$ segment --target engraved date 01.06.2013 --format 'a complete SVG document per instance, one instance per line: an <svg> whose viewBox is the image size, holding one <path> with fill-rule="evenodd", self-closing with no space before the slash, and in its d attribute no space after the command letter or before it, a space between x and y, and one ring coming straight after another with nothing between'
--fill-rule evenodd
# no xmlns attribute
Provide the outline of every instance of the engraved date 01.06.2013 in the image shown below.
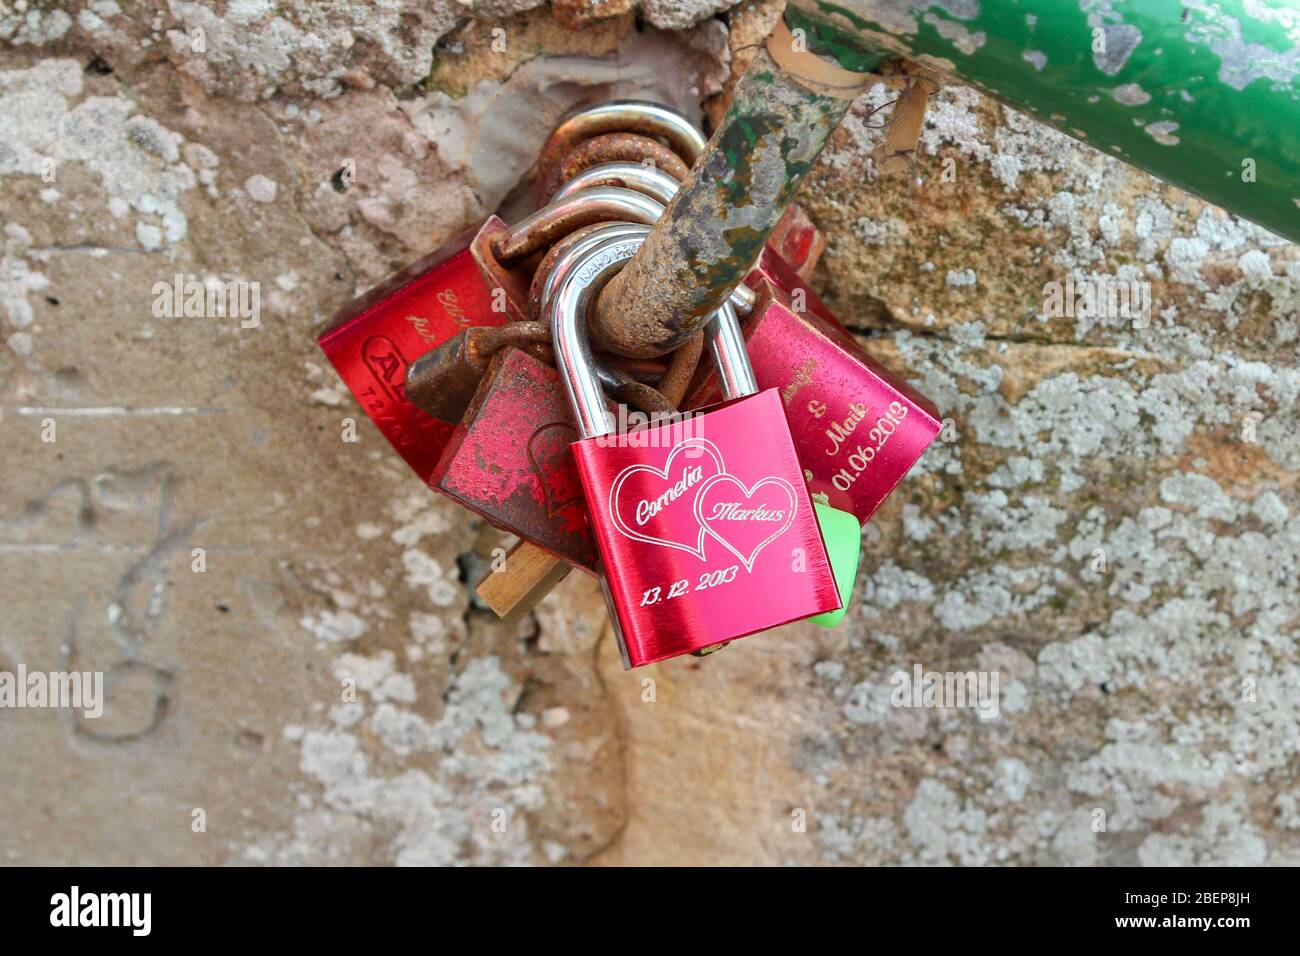
<svg viewBox="0 0 1300 956"><path fill-rule="evenodd" d="M693 588L690 578L682 578L672 583L665 592L662 586L652 587L646 590L640 603L641 608L680 597L690 591L699 591L717 587L735 581L739 565L733 565L729 567L700 574Z"/></svg>
<svg viewBox="0 0 1300 956"><path fill-rule="evenodd" d="M908 407L901 402L895 401L890 404L888 411L880 416L868 432L868 444L859 444L853 452L847 456L848 467L842 467L832 476L832 483L839 492L847 492L853 484L866 470L871 463L882 450L908 413ZM837 441L828 454L836 454L841 450Z"/></svg>

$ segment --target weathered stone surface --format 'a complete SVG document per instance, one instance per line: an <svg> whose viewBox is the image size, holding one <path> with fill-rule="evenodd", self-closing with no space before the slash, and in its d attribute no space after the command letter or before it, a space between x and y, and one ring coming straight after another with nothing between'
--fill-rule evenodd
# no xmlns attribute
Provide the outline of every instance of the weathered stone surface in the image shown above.
<svg viewBox="0 0 1300 956"><path fill-rule="evenodd" d="M918 185L878 177L870 159L889 96L880 88L862 98L800 197L832 239L819 273L828 300L937 402L952 425L867 531L858 653L827 655L816 684L841 707L821 736L805 743L804 765L827 773L832 819L813 835L824 853L845 861L1191 864L1296 860L1291 780L1300 736L1295 648L1300 523L1295 470L1300 458L1296 353L1300 255L1293 246L964 89L945 90L932 106L916 167ZM1003 680L1001 718L889 707L889 676L916 661L935 671L996 670ZM1137 279L1151 284L1151 317L1051 315L1049 284L1074 280Z"/></svg>
<svg viewBox="0 0 1300 956"><path fill-rule="evenodd" d="M0 670L104 670L109 688L103 717L0 708L0 861L32 863L787 863L1300 863L1300 667L1295 649L1300 580L1299 257L1294 248L961 88L939 94L916 161L920 185L877 177L870 158L889 94L866 94L800 196L830 240L816 284L877 355L928 391L952 422L866 531L855 609L836 632L796 624L710 656L623 673L594 581L573 573L526 624L505 626L470 605L466 584L499 537L411 476L339 383L312 341L328 316L352 296L496 207L522 208L532 156L555 117L583 97L647 94L693 110L717 96L774 9L752 4L681 34L636 29L627 11L572 35L527 3L336 4L304 1L0 3L0 242L0 437L7 454L0 508ZM998 675L998 714L891 706L892 676L921 668ZM1151 283L1152 320L1047 316L1047 283L1129 276ZM158 314L155 284L183 277L260 283L260 323ZM642 6L651 22L682 28L710 15L711 4Z"/></svg>

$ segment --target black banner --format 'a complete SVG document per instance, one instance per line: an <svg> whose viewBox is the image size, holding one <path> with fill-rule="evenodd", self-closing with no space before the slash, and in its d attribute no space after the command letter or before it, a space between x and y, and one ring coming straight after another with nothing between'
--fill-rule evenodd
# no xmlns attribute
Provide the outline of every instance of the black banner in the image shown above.
<svg viewBox="0 0 1300 956"><path fill-rule="evenodd" d="M761 940L774 928L821 937L835 927L855 926L865 940L896 932L934 941L1005 938L1034 929L1071 942L1101 938L1182 946L1195 938L1231 947L1261 930L1273 935L1290 925L1291 873L1285 870L998 869L994 870L605 870L593 869L319 870L217 869L0 869L0 909L8 941L77 933L81 942L157 940L210 943L283 940L300 944L371 944L393 933L428 933L431 944L463 938L460 932L490 930L483 942L531 938L552 946L596 931L618 937L620 922L637 938L683 932L734 944L746 938Z"/></svg>

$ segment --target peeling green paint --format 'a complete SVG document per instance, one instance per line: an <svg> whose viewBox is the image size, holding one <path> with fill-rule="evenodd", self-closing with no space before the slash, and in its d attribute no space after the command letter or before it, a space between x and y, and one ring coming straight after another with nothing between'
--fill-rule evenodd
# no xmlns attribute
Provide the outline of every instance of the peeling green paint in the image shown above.
<svg viewBox="0 0 1300 956"><path fill-rule="evenodd" d="M871 72L880 64L880 51L876 46L863 44L857 37L847 33L826 18L790 5L785 12L785 21L792 33L797 30L802 32L793 35L803 37L806 41L808 51L832 61L844 69L856 72Z"/></svg>
<svg viewBox="0 0 1300 956"><path fill-rule="evenodd" d="M1293 198L1300 194L1300 9L1282 0L1147 0L1141 3L1118 3L1111 0L1021 0L1015 4L986 2L909 3L898 0L794 0L786 18L812 12L848 38L888 39L897 52L931 65L946 60L957 81L970 84L1097 148L1293 240L1300 239L1300 216Z"/></svg>
<svg viewBox="0 0 1300 956"><path fill-rule="evenodd" d="M852 102L810 90L777 69L764 49L738 85L732 103L713 142L636 256L600 295L591 324L592 339L602 348L636 358L666 354L694 334L744 277L829 137ZM881 52L869 64L876 67L885 56Z"/></svg>

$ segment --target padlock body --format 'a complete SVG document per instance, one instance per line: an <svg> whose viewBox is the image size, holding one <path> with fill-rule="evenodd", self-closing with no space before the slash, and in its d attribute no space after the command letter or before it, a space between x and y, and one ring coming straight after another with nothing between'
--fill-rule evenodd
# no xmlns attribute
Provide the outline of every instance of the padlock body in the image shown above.
<svg viewBox="0 0 1300 956"><path fill-rule="evenodd" d="M821 500L866 522L938 434L942 424L934 404L868 355L843 326L813 310L797 312L789 295L769 282L758 283L759 301L743 326L750 358L759 387L776 389L783 403L809 488ZM718 399L717 378L710 373L688 398L686 407L700 407Z"/></svg>
<svg viewBox="0 0 1300 956"><path fill-rule="evenodd" d="M456 428L436 468L429 477L430 486L487 519L493 525L528 540L578 568L595 573L596 556L587 525L587 509L570 446L578 438L558 371L516 348L506 348L494 356L460 424Z"/></svg>
<svg viewBox="0 0 1300 956"><path fill-rule="evenodd" d="M584 439L573 446L625 666L635 667L698 650L841 607L840 598L776 390L770 390L698 413L681 422L660 424L629 434Z"/></svg>
<svg viewBox="0 0 1300 956"><path fill-rule="evenodd" d="M491 296L498 308L505 311L505 318L510 321L521 321L529 318L528 297L532 270L541 254L510 265L503 264L493 251L493 240L509 231L508 227L499 218L492 227L480 229L470 243L469 248Z"/></svg>
<svg viewBox="0 0 1300 956"><path fill-rule="evenodd" d="M758 293L762 293L767 282L790 298L796 309L814 314L836 327L841 327L833 313L809 286L796 268L785 258L777 252L777 247L772 243L765 245L754 268L746 278L745 284Z"/></svg>
<svg viewBox="0 0 1300 956"><path fill-rule="evenodd" d="M503 325L508 315L495 309L492 291L471 246L506 229L501 220L495 217L453 239L339 310L317 342L370 418L411 467L424 479L432 472L452 434L456 422L443 422L418 409L405 398L405 385L409 364L468 326Z"/></svg>
<svg viewBox="0 0 1300 956"><path fill-rule="evenodd" d="M765 247L802 280L807 281L825 249L825 239L806 212L796 203L792 203L775 226ZM759 268L764 269L764 263L760 260Z"/></svg>

